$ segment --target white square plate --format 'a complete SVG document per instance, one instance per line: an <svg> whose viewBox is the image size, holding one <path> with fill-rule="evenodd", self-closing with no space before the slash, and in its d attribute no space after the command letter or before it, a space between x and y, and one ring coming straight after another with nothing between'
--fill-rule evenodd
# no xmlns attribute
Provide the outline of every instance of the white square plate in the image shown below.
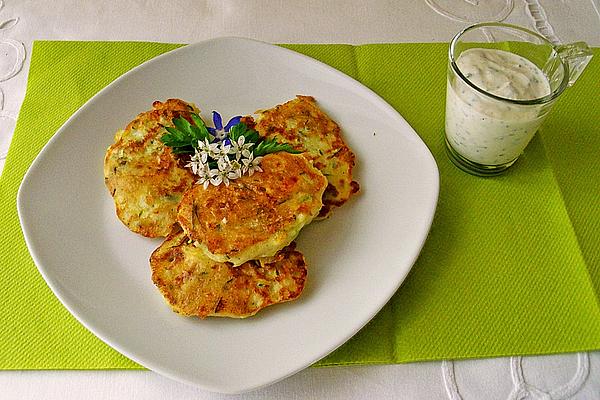
<svg viewBox="0 0 600 400"><path fill-rule="evenodd" d="M403 282L422 248L434 216L439 186L437 166L429 150L405 120L390 106L365 86L324 64L294 52L275 46L241 38L221 38L186 46L149 61L120 77L91 99L66 122L43 149L24 177L18 196L18 210L26 242L37 267L56 296L82 324L109 345L141 365L172 378L212 391L235 393L258 388L284 378L318 361L348 340L380 310ZM113 201L103 183L103 158L116 130L123 127L139 113L150 108L153 101L178 98L197 103L207 121L213 109L227 118L283 103L298 94L313 95L324 110L340 125L348 143L357 155L356 180L361 184L361 192L324 222L315 222L302 231L297 242L308 262L308 283L299 300L271 307L246 320L184 318L171 311L151 281L148 258L161 241L144 238L127 230L116 217Z"/></svg>

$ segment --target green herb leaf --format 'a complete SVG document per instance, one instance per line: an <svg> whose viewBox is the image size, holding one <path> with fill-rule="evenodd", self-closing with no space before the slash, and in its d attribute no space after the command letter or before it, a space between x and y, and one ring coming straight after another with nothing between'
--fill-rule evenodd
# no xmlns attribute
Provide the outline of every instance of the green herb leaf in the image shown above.
<svg viewBox="0 0 600 400"><path fill-rule="evenodd" d="M178 130L185 134L190 135L192 132L191 128L191 124L184 118L182 117L178 117L180 118L176 118L172 121Z"/></svg>
<svg viewBox="0 0 600 400"><path fill-rule="evenodd" d="M191 116L192 120L194 121L195 125L192 125L192 129L194 133L197 140L201 140L210 139L210 135L202 119L196 114L192 113Z"/></svg>
<svg viewBox="0 0 600 400"><path fill-rule="evenodd" d="M228 136L232 141L237 141L239 137L244 136L245 138L245 143L255 143L259 142L261 138L257 131L254 130L247 127L244 123L240 122L232 127L229 131Z"/></svg>
<svg viewBox="0 0 600 400"><path fill-rule="evenodd" d="M228 135L231 140L236 141L237 141L239 137L243 136L247 136L244 134L248 131L248 127L243 123L239 123L230 128L229 133Z"/></svg>
<svg viewBox="0 0 600 400"><path fill-rule="evenodd" d="M191 154L195 152L195 150L193 146L181 146L183 147L179 147L175 148L172 150L174 154Z"/></svg>
<svg viewBox="0 0 600 400"><path fill-rule="evenodd" d="M259 133L253 130L251 130L244 136L246 137L246 141L249 142L255 143L260 142L261 139Z"/></svg>
<svg viewBox="0 0 600 400"><path fill-rule="evenodd" d="M294 154L298 154L302 152L294 149L290 144L284 143L279 143L274 140L265 139L256 145L257 146L253 149L253 153L255 157L262 156L272 153L283 151L288 152Z"/></svg>
<svg viewBox="0 0 600 400"><path fill-rule="evenodd" d="M228 134L229 138L233 141L237 141L239 137L244 136L245 138L245 143L254 143L255 145L252 150L255 157L261 156L272 153L283 151L296 154L301 153L300 151L294 150L291 145L283 143L279 143L275 140L267 139L262 138L256 130L248 128L244 123L240 122L231 128Z"/></svg>
<svg viewBox="0 0 600 400"><path fill-rule="evenodd" d="M193 113L190 115L194 124L192 124L183 117L174 118L172 121L174 127L170 127L166 126L165 129L168 133L162 135L161 140L165 145L172 148L173 153L180 154L194 153L196 147L199 140L210 139L210 135L204 123L199 115Z"/></svg>

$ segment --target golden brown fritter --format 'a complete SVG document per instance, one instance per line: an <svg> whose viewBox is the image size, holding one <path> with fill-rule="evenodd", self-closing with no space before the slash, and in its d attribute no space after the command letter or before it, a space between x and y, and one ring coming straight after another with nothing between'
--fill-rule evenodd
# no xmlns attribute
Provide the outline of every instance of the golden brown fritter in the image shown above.
<svg viewBox="0 0 600 400"><path fill-rule="evenodd" d="M267 306L296 299L301 293L304 287L307 272L303 255L291 245L285 248L267 262L249 261L238 267L233 267L229 264L217 262L205 256L201 250L193 245L182 230L177 225L171 234L160 247L153 252L150 259L153 281L173 310L180 314L200 317L215 316L241 318L251 316Z"/></svg>
<svg viewBox="0 0 600 400"><path fill-rule="evenodd" d="M201 185L197 185L185 193L178 209L178 221L188 236L208 257L221 262L230 262L237 266L249 260L272 256L279 250L290 243L298 234L302 227L311 222L322 207L322 195L327 185L327 179L303 155L279 152L264 156L260 165L263 171L232 180L229 185L210 186L206 189Z"/></svg>
<svg viewBox="0 0 600 400"><path fill-rule="evenodd" d="M199 112L195 107L181 100L170 99L163 103L155 100L152 110L140 114L124 129L116 133L114 143L108 148L104 162L104 177L106 186L114 198L117 216L132 231L147 237L167 236L176 220L176 210L184 192L192 186L195 180L194 176L189 169L185 168L171 150L159 140L166 131L163 126L172 126L171 119L181 116L189 118L190 112Z"/></svg>
<svg viewBox="0 0 600 400"><path fill-rule="evenodd" d="M319 218L327 217L334 206L338 207L344 204L353 194L358 192L359 186L357 182L353 181L352 171L355 164L355 155L343 140L339 126L325 113L318 106L314 98L309 96L297 96L297 98L270 109L257 111L258 116L255 122L250 117L246 117L242 120L250 127L254 127L262 136L282 142L291 144L296 150L305 151L305 154L328 179L328 185L323 197L323 207L320 212Z"/></svg>

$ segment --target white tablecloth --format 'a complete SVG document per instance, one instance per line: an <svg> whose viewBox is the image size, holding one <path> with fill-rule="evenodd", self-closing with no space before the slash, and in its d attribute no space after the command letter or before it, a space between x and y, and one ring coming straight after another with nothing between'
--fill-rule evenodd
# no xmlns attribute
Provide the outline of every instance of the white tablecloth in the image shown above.
<svg viewBox="0 0 600 400"><path fill-rule="evenodd" d="M15 120L24 97L32 42L41 39L74 40L133 40L187 43L220 36L243 36L276 43L334 43L417 42L448 41L461 28L472 22L495 19L517 24L536 30L554 41L568 42L582 40L596 46L600 45L600 0L408 0L404 1L234 0L218 1L168 0L93 1L57 0L50 2L27 0L0 0L0 171L3 167ZM0 399L219 399L223 398L266 399L294 398L299 399L363 399L367 398L396 399L600 399L600 352L548 356L419 363L396 365L310 368L265 389L237 396L218 395L175 382L148 371L0 371Z"/></svg>

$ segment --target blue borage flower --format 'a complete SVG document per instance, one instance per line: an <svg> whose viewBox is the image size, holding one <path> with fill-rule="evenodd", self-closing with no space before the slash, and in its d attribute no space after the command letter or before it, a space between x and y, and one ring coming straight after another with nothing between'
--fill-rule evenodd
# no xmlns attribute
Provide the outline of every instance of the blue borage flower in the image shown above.
<svg viewBox="0 0 600 400"><path fill-rule="evenodd" d="M227 135L232 127L240 123L242 116L236 116L230 119L227 124L223 127L221 114L214 110L212 113L214 127L207 127L208 130L213 137L217 140L221 140L226 139Z"/></svg>
<svg viewBox="0 0 600 400"><path fill-rule="evenodd" d="M249 128L242 122L240 116L232 117L224 127L220 113L213 111L213 119L214 127L206 127L202 119L196 114L191 114L190 118L193 123L182 117L172 119L174 127L165 127L168 133L162 135L161 140L164 144L172 148L174 154L191 154L190 160L186 165L196 175L200 177L197 182L207 189L210 184L217 186L222 183L228 186L231 180L237 179L247 174L251 176L256 172L261 172L260 163L264 155L280 151L299 153L288 144L280 144L274 140L262 138L255 130Z"/></svg>

